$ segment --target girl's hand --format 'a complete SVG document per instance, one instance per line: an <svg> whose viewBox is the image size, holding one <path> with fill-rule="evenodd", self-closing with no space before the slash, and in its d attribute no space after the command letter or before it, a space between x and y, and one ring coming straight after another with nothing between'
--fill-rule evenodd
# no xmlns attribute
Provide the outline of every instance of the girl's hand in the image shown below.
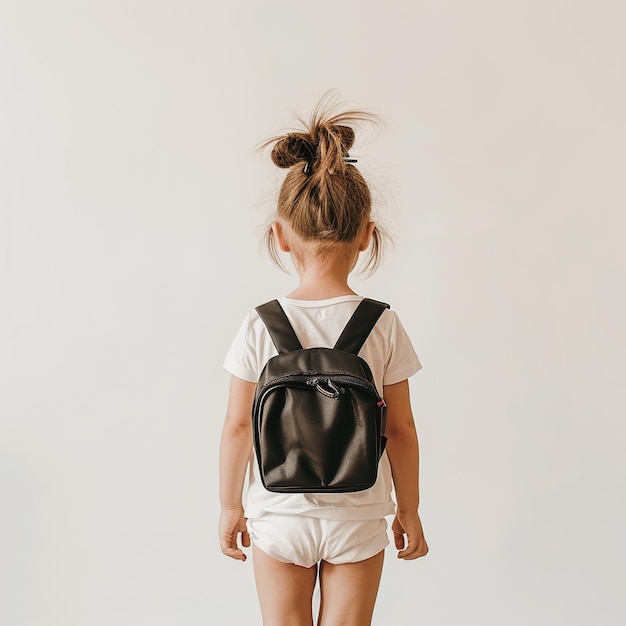
<svg viewBox="0 0 626 626"><path fill-rule="evenodd" d="M244 547L250 547L250 537L248 532L244 515L243 507L231 509L222 509L219 520L219 534L221 550L226 555L234 559L245 561L247 557L238 544L238 535L241 534L241 545Z"/></svg>
<svg viewBox="0 0 626 626"><path fill-rule="evenodd" d="M392 524L395 546L398 550L398 558L408 560L412 560L424 556L428 553L428 546L424 537L421 521L417 512L412 514L402 513L398 513L395 518ZM405 533L407 536L407 542L405 548Z"/></svg>

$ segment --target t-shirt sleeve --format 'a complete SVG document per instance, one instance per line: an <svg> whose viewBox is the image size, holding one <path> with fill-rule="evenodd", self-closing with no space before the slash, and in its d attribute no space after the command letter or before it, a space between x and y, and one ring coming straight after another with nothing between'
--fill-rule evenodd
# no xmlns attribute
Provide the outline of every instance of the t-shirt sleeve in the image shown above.
<svg viewBox="0 0 626 626"><path fill-rule="evenodd" d="M226 370L237 377L250 382L257 382L259 374L257 370L258 365L258 361L251 335L252 333L251 315L248 314L241 325L226 355L223 365Z"/></svg>
<svg viewBox="0 0 626 626"><path fill-rule="evenodd" d="M383 385L391 385L405 380L420 370L422 366L410 340L405 330L397 316L393 313L390 336L389 351L385 370L383 378Z"/></svg>

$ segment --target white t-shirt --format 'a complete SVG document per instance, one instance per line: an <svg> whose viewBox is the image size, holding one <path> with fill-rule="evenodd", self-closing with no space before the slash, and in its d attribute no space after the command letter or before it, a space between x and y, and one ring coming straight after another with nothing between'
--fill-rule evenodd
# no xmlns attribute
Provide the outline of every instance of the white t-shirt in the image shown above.
<svg viewBox="0 0 626 626"><path fill-rule="evenodd" d="M247 495L245 505L245 513L248 518L259 518L265 513L301 514L329 519L378 519L395 512L395 505L391 496L392 487L391 470L386 452L381 456L377 481L370 489L353 493L317 494L288 494L269 492L262 486L255 454L252 450L249 466ZM410 341L395 312L387 309L380 317L359 353L370 366L378 392L383 396L383 386L401 382L418 371L421 365ZM307 301L289 299L284 297L279 300L303 348L333 346L363 297L356 295L346 295L325 300ZM277 351L265 326L256 311L252 311L245 318L224 360L225 369L239 378L256 383L265 364Z"/></svg>

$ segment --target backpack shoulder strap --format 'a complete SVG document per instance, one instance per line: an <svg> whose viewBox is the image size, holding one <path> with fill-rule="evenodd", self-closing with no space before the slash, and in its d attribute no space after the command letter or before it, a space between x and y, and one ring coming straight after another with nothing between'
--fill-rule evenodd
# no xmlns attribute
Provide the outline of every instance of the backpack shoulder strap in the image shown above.
<svg viewBox="0 0 626 626"><path fill-rule="evenodd" d="M355 354L359 352L380 316L390 306L385 303L370 299L364 298L360 303L342 332L334 347L336 349Z"/></svg>
<svg viewBox="0 0 626 626"><path fill-rule="evenodd" d="M302 349L302 346L295 333L285 313L278 300L273 300L259 306L255 309L266 327L279 354L290 352Z"/></svg>

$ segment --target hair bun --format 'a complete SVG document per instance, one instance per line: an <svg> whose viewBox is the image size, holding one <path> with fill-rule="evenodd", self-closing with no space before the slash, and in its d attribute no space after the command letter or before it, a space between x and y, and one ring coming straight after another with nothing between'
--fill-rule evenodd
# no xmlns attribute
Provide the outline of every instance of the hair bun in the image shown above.
<svg viewBox="0 0 626 626"><path fill-rule="evenodd" d="M343 157L351 148L355 140L355 134L353 128L343 125L331 124L326 126L321 126L313 130L315 139L308 133L291 133L285 136L276 143L271 154L273 163L281 168L288 168L300 162L313 162L317 157L321 143L325 152L326 146L333 145L340 147L339 158Z"/></svg>
<svg viewBox="0 0 626 626"><path fill-rule="evenodd" d="M334 134L338 134L340 139L341 145L344 152L348 152L352 147L354 143L355 139L355 134L354 130L350 127L342 125L332 125L330 128L330 132Z"/></svg>
<svg viewBox="0 0 626 626"><path fill-rule="evenodd" d="M316 147L313 143L309 134L301 133L290 133L282 139L277 142L272 150L271 157L274 164L281 168L288 168L299 162L306 161L314 161L316 153Z"/></svg>

